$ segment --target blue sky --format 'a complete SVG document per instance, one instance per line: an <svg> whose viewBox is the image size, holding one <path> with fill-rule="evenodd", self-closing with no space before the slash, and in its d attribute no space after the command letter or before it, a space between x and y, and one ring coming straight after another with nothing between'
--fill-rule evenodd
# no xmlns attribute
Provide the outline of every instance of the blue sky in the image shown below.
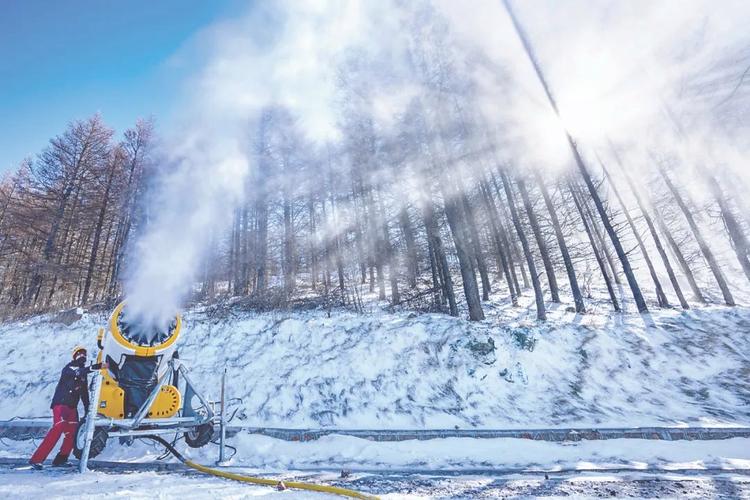
<svg viewBox="0 0 750 500"><path fill-rule="evenodd" d="M0 5L0 173L15 168L24 157L38 153L53 136L62 132L69 121L101 112L105 121L119 133L133 124L138 117L154 116L159 124L167 121L182 80L193 68L172 56L192 41L200 31L212 23L237 13L242 6L239 0L140 0L115 1L94 0L1 0Z"/></svg>

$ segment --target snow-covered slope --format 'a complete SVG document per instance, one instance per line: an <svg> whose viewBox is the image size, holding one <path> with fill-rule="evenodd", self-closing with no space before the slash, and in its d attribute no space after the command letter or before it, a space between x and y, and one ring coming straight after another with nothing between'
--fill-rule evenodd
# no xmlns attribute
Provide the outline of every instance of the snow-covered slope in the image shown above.
<svg viewBox="0 0 750 500"><path fill-rule="evenodd" d="M291 427L392 428L599 426L750 424L750 308L709 307L683 312L678 310L658 311L648 315L595 313L578 317L561 307L550 312L551 320L543 324L528 320L528 310L491 302L486 308L489 320L477 323L435 314L419 315L413 313L356 315L348 312L307 312L259 313L232 311L218 315L206 308L188 311L179 354L191 368L194 379L210 396L217 397L221 370L228 368L228 396L242 398L238 424ZM49 404L59 372L75 344L82 343L94 351L96 330L106 322L104 317L88 315L68 326L55 323L50 315L0 326L0 419L49 415Z"/></svg>

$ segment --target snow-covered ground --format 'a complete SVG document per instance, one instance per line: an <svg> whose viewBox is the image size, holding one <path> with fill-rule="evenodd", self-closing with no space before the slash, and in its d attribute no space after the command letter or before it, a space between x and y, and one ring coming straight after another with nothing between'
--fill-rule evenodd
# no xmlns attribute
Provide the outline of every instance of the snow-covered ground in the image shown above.
<svg viewBox="0 0 750 500"><path fill-rule="evenodd" d="M608 470L625 468L638 470L655 469L665 470L688 469L699 471L709 469L737 470L750 468L750 438L744 438L710 441L673 441L618 439L601 441L551 442L506 438L489 439L449 438L419 441L379 442L354 437L334 435L307 442L290 442L264 436L241 433L229 441L238 450L225 464L275 472L290 470L380 470L384 471L407 470L518 470L522 469L561 470L595 469ZM136 463L154 462L165 451L161 446L139 440L130 447L118 445L114 438L96 460ZM29 457L36 447L32 441L6 441L0 452L0 458ZM218 457L217 447L209 446L197 450L188 448L180 441L177 446L185 456L201 463L214 463ZM169 456L164 462L179 463Z"/></svg>
<svg viewBox="0 0 750 500"><path fill-rule="evenodd" d="M496 300L485 305L488 320L477 323L435 314L373 312L366 315L337 311L257 313L235 309L197 308L186 313L179 355L191 369L192 379L213 398L217 397L221 371L227 367L229 397L238 398L235 425L295 428L322 427L373 429L687 426L750 426L750 309L719 307L658 311L645 315L610 315L605 305L592 304L592 313L580 317L561 306L550 311L548 323L537 323L528 307L514 308ZM451 438L426 441L377 442L334 434L313 442L288 442L242 432L229 441L238 451L228 465L260 472L298 477L302 470L328 469L377 470L449 470L468 471L523 469L563 470L598 469L672 470L676 469L737 471L750 468L750 439L741 438L719 441L673 441L615 440L552 444L528 440ZM49 416L48 406L58 375L73 346L80 343L95 351L95 333L107 318L85 313L81 319L65 327L51 315L0 325L0 342L8 348L0 356L0 419ZM189 475L173 485L170 474L149 471L121 476L94 471L78 483L82 496L124 488L125 496L148 497L158 489L164 498L176 498L203 488L227 498L271 494L275 491ZM488 495L581 494L579 477L564 477L552 490L546 481L525 477L505 480L501 486L486 479L461 477L441 491L431 478L424 488L410 488L404 479L397 488L388 477L367 486L373 492L395 495L466 495L476 487ZM65 476L34 476L25 471L0 471L0 497L15 490L31 497L46 490L45 481L75 481ZM153 461L163 450L141 442L124 448L113 440L98 459L141 463ZM0 457L29 457L33 441L0 441ZM710 496L716 478L687 477L685 495ZM747 476L738 473L720 480L744 494L748 491ZM205 464L217 459L215 446L185 452ZM682 496L675 481L664 494ZM616 478L606 484L636 484Z"/></svg>
<svg viewBox="0 0 750 500"><path fill-rule="evenodd" d="M286 442L262 436L240 434L231 443L240 450L229 462L229 471L287 481L306 481L346 487L385 498L480 497L574 497L629 496L659 498L750 498L750 439L739 438L722 441L660 441L622 440L555 443L513 439L440 439L427 441L375 442L346 436L328 436L312 442ZM29 498L64 498L74 491L77 498L99 498L110 494L128 498L243 498L282 494L292 498L323 498L323 494L295 491L276 492L273 488L243 484L198 474L184 469L173 459L167 459L172 467L154 467L155 459L164 450L137 441L132 447L109 446L93 465L95 470L82 476L71 470L46 469L42 472L23 470L0 464L0 497ZM7 442L3 456L27 457L33 449L33 442ZM210 465L216 458L216 447L195 450L179 447L196 461ZM351 471L346 479L340 479L340 470ZM125 464L115 469L109 464L114 461Z"/></svg>
<svg viewBox="0 0 750 500"><path fill-rule="evenodd" d="M750 477L741 474L725 473L702 476L680 473L661 474L637 473L617 474L607 473L557 474L552 472L546 476L525 476L517 474L494 476L477 475L447 476L417 474L395 475L355 474L343 482L334 474L303 475L299 474L275 475L275 480L304 480L329 483L351 488L387 499L454 498L591 498L613 497L658 498L722 498L733 499L750 497ZM0 498L36 498L59 499L72 497L82 499L117 498L140 499L241 499L261 497L308 499L337 498L330 495L293 490L277 491L270 487L255 486L215 478L182 473L153 471L118 474L100 471L90 472L83 476L73 473L44 473L11 470L0 468Z"/></svg>
<svg viewBox="0 0 750 500"><path fill-rule="evenodd" d="M413 474L396 475L354 474L346 480L339 480L335 474L294 474L274 475L275 480L302 480L331 483L388 499L457 498L592 498L613 497L650 498L722 498L733 499L750 498L750 477L742 474L722 473L700 476L682 473L657 474L645 473L585 473L526 476L517 474L490 476L476 474L456 476ZM95 499L112 497L134 499L242 499L260 497L307 499L337 498L325 494L295 490L277 491L271 487L255 486L216 478L183 473L150 471L122 474L100 471L90 472L82 476L75 473L43 473L0 468L0 497L60 499L64 498Z"/></svg>

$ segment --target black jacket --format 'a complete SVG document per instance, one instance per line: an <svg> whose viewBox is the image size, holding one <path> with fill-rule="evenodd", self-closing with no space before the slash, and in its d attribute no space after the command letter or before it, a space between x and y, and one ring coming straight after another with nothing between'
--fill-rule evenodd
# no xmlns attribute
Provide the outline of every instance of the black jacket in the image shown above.
<svg viewBox="0 0 750 500"><path fill-rule="evenodd" d="M101 368L101 364L96 364L88 366L79 366L75 361L71 361L62 370L52 401L50 408L52 408L56 405L64 405L77 410L79 399L83 402L85 412L87 412L89 405L89 397L87 383L87 375L93 370Z"/></svg>

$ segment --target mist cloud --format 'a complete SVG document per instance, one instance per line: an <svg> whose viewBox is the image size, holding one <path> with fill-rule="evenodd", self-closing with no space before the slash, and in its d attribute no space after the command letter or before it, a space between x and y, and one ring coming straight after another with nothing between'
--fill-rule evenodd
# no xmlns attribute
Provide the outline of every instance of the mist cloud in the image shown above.
<svg viewBox="0 0 750 500"><path fill-rule="evenodd" d="M363 91L378 128L387 133L413 101L428 91L409 58L416 46L413 30L428 11L440 18L447 28L448 52L471 92L457 103L480 114L505 160L524 168L529 166L557 174L569 167L570 157L562 130L566 126L589 154L600 151L607 157L609 140L633 149L628 158L646 177L652 167L649 151L671 151L687 164L709 163L747 184L750 175L742 162L750 150L748 137L749 77L742 83L741 74L748 65L750 3L739 1L712 2L516 1L518 14L527 29L559 103L562 120L553 115L499 0L412 2L388 1L290 1L262 3L237 19L222 22L206 31L207 55L204 66L189 82L179 122L185 125L168 140L167 155L170 167L158 184L150 224L134 248L125 292L133 310L152 320L172 314L189 293L212 236L225 229L248 187L249 175L257 162L253 147L254 128L261 110L270 105L287 108L296 118L307 140L320 144L339 141L354 91L342 102L341 85L348 65L362 72L349 86L371 84ZM670 110L686 130L681 136L664 110ZM699 81L712 73L715 80Z"/></svg>

